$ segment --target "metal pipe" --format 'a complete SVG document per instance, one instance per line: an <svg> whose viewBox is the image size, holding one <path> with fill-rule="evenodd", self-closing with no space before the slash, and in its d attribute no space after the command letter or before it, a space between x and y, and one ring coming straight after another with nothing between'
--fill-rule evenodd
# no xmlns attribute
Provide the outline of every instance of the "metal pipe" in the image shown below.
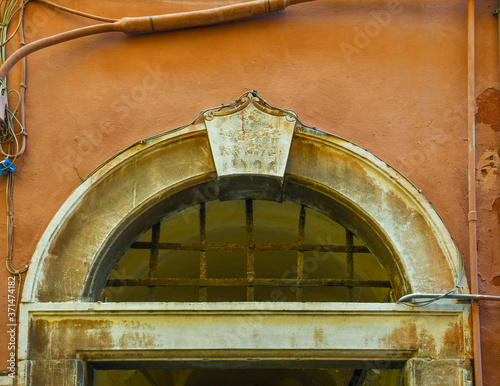
<svg viewBox="0 0 500 386"><path fill-rule="evenodd" d="M79 38L96 34L112 32L122 32L128 34L155 32L196 27L217 24L230 21L238 20L282 10L291 5L316 0L256 0L250 2L197 11L144 17L127 17L111 23L99 24L62 33L30 43L16 51L10 56L0 68L0 78L4 78L17 62L28 55L44 48Z"/></svg>
<svg viewBox="0 0 500 386"><path fill-rule="evenodd" d="M497 3L497 7L493 12L493 14L497 16L498 30L498 48L499 66L499 75L500 73L500 0L498 0Z"/></svg>
<svg viewBox="0 0 500 386"><path fill-rule="evenodd" d="M477 294L456 294L452 293L443 295L444 294L431 294L417 293L413 293L404 296L399 299L397 303L402 303L411 302L412 299L431 299L442 298L462 300L481 300L500 301L500 296L487 295Z"/></svg>
<svg viewBox="0 0 500 386"><path fill-rule="evenodd" d="M498 0L497 4L497 8L494 10L493 14L497 16L498 30L498 48L499 66L499 75L500 73L500 0Z"/></svg>
<svg viewBox="0 0 500 386"><path fill-rule="evenodd" d="M468 178L469 210L468 216L469 234L469 248L470 270L471 279L470 284L470 288L471 294L478 294L477 251L477 221L476 198L476 168L475 145L475 0L468 0L467 9L468 53ZM479 304L477 299L472 299L472 316L474 369L475 385L483 386L482 373L481 343L480 341L480 325Z"/></svg>
<svg viewBox="0 0 500 386"><path fill-rule="evenodd" d="M71 40L91 35L115 31L115 23L109 24L99 24L85 27L62 33L32 42L17 50L8 58L0 68L0 78L5 78L8 73L16 63L28 55L36 51Z"/></svg>

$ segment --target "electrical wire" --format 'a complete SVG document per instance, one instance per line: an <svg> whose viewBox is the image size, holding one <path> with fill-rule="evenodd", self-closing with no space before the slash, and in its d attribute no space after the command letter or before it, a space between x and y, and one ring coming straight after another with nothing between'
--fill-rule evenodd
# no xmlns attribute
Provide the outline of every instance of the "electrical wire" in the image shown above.
<svg viewBox="0 0 500 386"><path fill-rule="evenodd" d="M463 286L461 285L465 275L465 270L463 261L461 257L459 257L459 270L457 279L455 287L448 291L442 294L440 294L430 298L431 299L421 301L403 302L399 300L397 303L412 307L422 307L427 306L437 301L447 297L449 295L463 288ZM404 297L409 296L408 294ZM423 294L418 294L421 295Z"/></svg>
<svg viewBox="0 0 500 386"><path fill-rule="evenodd" d="M12 267L13 254L14 246L14 209L13 200L14 178L14 173L7 173L6 190L7 221L7 226L8 234L6 246L7 261L6 265L8 270L11 274L18 275L27 271L27 266L20 270L18 270Z"/></svg>
<svg viewBox="0 0 500 386"><path fill-rule="evenodd" d="M28 264L24 269L18 270L13 268L12 264L14 244L14 213L13 198L14 178L14 174L8 171L6 174L7 179L6 184L6 195L7 217L7 232L6 255L7 253L6 262L6 268L10 274L17 276L18 280L17 290L14 311L14 320L13 324L17 325L19 312L20 296L22 285L22 273L26 272L28 268ZM17 359L14 367L17 368ZM17 344L16 346L16 359L17 357ZM8 375L11 372L7 372Z"/></svg>
<svg viewBox="0 0 500 386"><path fill-rule="evenodd" d="M19 30L21 23L21 18L19 18L19 21L14 31L10 36L0 43L0 46L4 46L16 35Z"/></svg>
<svg viewBox="0 0 500 386"><path fill-rule="evenodd" d="M0 85L0 93L5 99L5 120L0 125L0 155L14 164L18 157L23 155L26 149L26 145L27 135L25 129L26 120L25 114L26 74L26 59L24 56L23 61L22 80L20 85L21 91L13 90L9 90L7 83L7 78L3 79ZM25 6L31 1L37 1L65 12L91 19L111 23L118 21L118 19L103 17L83 12L60 5L49 0L0 0L0 64L4 64L7 58L6 51L6 44L9 42L20 32L20 42L21 46L26 46L24 31L24 20ZM17 94L18 102L14 110L9 109L9 97L13 93ZM8 33L9 26L17 15L19 19L13 32L9 36ZM6 171L9 167L2 164L0 166L0 172ZM19 120L17 116L20 112L21 119Z"/></svg>
<svg viewBox="0 0 500 386"><path fill-rule="evenodd" d="M24 113L25 109L24 104L25 71L23 69L23 79L21 85L21 92L14 89L9 91L6 78L0 86L0 93L5 101L5 119L0 125L0 156L14 164L18 157L24 153L26 142L26 136L24 128ZM1 13L0 18L1 22L0 39L0 63L4 63L6 59L6 44L21 30L21 46L24 39L23 21L24 17L24 7L28 1L18 0L2 0L0 4L0 9ZM8 28L17 14L18 20L15 30L8 36ZM9 108L9 100L14 93L17 97L17 104L13 110ZM0 167L0 172L6 172L10 167L3 162ZM21 122L17 116L18 112L21 112ZM19 140L19 136L22 136L22 144Z"/></svg>
<svg viewBox="0 0 500 386"><path fill-rule="evenodd" d="M22 61L22 80L20 85L21 89L21 123L23 138L23 144L17 156L22 156L26 149L27 138L26 125L26 103L27 75L27 59L25 56ZM20 45L22 46L26 45L25 37L24 22L25 7L26 3L22 3L21 11L20 20L21 18L20 27Z"/></svg>
<svg viewBox="0 0 500 386"><path fill-rule="evenodd" d="M33 0L35 1L46 4L63 11L72 14L76 15L95 20L107 22L116 22L120 19L116 19L99 16L72 9L47 0Z"/></svg>
<svg viewBox="0 0 500 386"><path fill-rule="evenodd" d="M284 109L274 106L270 104L265 100L261 98L257 95L257 92L253 91L254 92L255 92L254 96L256 97L265 104L268 108L280 111L286 115L292 116L302 127L312 129L316 129L316 128L305 124L302 122L300 120L295 112L290 110Z"/></svg>
<svg viewBox="0 0 500 386"><path fill-rule="evenodd" d="M7 213L6 226L7 230L6 245L6 268L9 273L17 277L17 291L14 309L14 324L17 325L21 291L22 287L22 274L28 270L28 264L21 270L13 268L14 242L14 205L13 201L14 177L12 166L20 155L24 153L26 145L25 118L26 61L23 59L23 69L21 85L21 92L14 89L8 91L7 78L0 86L0 94L5 100L5 119L0 126L0 153L4 158L4 162L0 163L0 172L6 175L6 208ZM25 44L24 37L24 8L27 2L15 0L8 1L2 0L0 4L0 17L1 21L0 40L0 62L4 63L6 59L6 46L20 31L20 40L21 46ZM18 99L14 110L9 109L9 98L14 93ZM9 25L17 14L19 19L13 32L8 36ZM17 137L23 137L21 146ZM10 374L10 372L1 371L1 375ZM17 113L21 113L21 122L17 117ZM17 369L17 359L14 365ZM6 164L8 159L11 164ZM17 356L17 345L16 347L16 358Z"/></svg>

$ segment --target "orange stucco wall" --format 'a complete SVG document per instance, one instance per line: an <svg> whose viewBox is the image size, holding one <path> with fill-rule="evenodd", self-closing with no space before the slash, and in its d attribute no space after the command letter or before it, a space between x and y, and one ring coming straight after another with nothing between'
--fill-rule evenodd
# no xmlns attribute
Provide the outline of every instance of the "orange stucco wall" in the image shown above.
<svg viewBox="0 0 500 386"><path fill-rule="evenodd" d="M293 6L280 13L221 25L164 33L129 36L118 33L90 37L46 49L28 57L27 112L28 150L17 163L15 191L15 245L14 266L21 267L28 263L37 243L54 214L85 176L109 157L138 140L188 123L204 108L231 102L246 90L254 89L271 104L294 110L305 123L345 138L365 148L398 170L420 189L443 219L468 266L467 200L467 3L463 0L319 0ZM499 177L500 133L497 18L492 14L497 0L477 0L476 10L478 211L480 291L485 294L500 295L500 237L500 181ZM235 3L240 0L169 1L165 0L107 1L59 0L61 4L87 12L116 18L194 10ZM80 17L63 13L35 2L28 4L26 14L26 36L29 41L93 23ZM499 304L481 303L484 385L496 385L500 365ZM0 306L6 309L7 273L4 268L0 272ZM7 335L3 332L0 336L0 364L7 360ZM19 85L19 69L17 65L9 79L11 88ZM0 325L5 326L7 322L3 310L0 314ZM0 190L5 188L5 178L0 176ZM5 212L4 200L0 200L0 214ZM1 237L0 250L5 247L5 237ZM0 227L5 227L5 216L1 216ZM10 53L18 44L9 45Z"/></svg>

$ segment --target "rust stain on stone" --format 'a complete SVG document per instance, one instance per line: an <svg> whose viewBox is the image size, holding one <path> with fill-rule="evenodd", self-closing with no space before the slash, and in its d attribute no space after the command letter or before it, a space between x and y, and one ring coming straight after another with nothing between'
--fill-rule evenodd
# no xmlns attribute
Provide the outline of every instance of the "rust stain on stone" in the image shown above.
<svg viewBox="0 0 500 386"><path fill-rule="evenodd" d="M394 328L391 334L389 334L379 340L382 346L390 348L399 347L403 344L408 346L409 349L419 348L419 351L423 351L427 355L434 354L436 351L435 339L430 335L425 328L418 328L415 321L410 320L402 323L401 327Z"/></svg>
<svg viewBox="0 0 500 386"><path fill-rule="evenodd" d="M476 99L477 109L476 118L476 122L480 123L484 123L490 125L493 130L497 132L500 131L500 91L494 88L488 88L481 93Z"/></svg>
<svg viewBox="0 0 500 386"><path fill-rule="evenodd" d="M415 342L417 337L417 330L415 322L409 321L411 322L404 322L401 327L394 328L392 333L380 339L381 346L392 347L396 345L408 343Z"/></svg>
<svg viewBox="0 0 500 386"><path fill-rule="evenodd" d="M316 328L314 331L314 338L315 346L319 346L323 345L324 341L324 332L322 328Z"/></svg>
<svg viewBox="0 0 500 386"><path fill-rule="evenodd" d="M113 340L110 331L112 325L112 321L100 320L98 321L86 318L65 320L49 319L39 319L34 322L33 349L32 351L33 359L57 358L72 358L74 354L74 350L82 347L86 345L90 342L93 349L103 349L111 346Z"/></svg>
<svg viewBox="0 0 500 386"><path fill-rule="evenodd" d="M450 323L446 331L443 339L443 343L442 347L440 351L440 357L453 357L460 351L461 347L461 336L460 325L457 323Z"/></svg>
<svg viewBox="0 0 500 386"><path fill-rule="evenodd" d="M428 353L435 353L436 351L436 346L434 337L431 336L425 328L421 328L423 329L418 333L418 340L420 344L422 350Z"/></svg>
<svg viewBox="0 0 500 386"><path fill-rule="evenodd" d="M154 336L145 332L140 332L134 331L136 332L129 332L124 334L119 338L118 343L121 348L126 349L132 347L148 348L152 348L156 347L159 342Z"/></svg>

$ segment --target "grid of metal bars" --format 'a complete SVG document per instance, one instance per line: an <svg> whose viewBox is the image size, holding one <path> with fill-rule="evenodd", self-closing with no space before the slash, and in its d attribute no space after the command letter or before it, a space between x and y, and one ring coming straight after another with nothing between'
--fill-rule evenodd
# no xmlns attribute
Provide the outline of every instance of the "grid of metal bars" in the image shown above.
<svg viewBox="0 0 500 386"><path fill-rule="evenodd" d="M305 243L305 235L306 213L305 206L301 206L298 224L298 243L255 243L254 228L253 200L246 200L245 207L246 229L246 244L218 243L207 243L206 220L206 204L200 204L199 215L200 222L199 237L199 243L160 243L160 234L161 222L152 227L151 242L136 242L130 247L136 249L149 250L149 270L147 279L112 279L107 282L107 287L138 286L148 288L148 301L154 301L154 288L158 286L183 287L199 287L199 302L207 302L207 287L247 287L246 301L255 301L254 289L258 286L292 287L296 289L296 301L302 301L302 287L319 286L339 286L347 288L347 301L353 301L353 291L355 287L392 288L390 281L372 280L360 280L354 279L354 253L372 253L364 246L355 246L353 233L346 229L346 245ZM157 278L159 250L192 251L199 251L200 278ZM296 278L256 278L255 271L255 251L297 251L297 273ZM304 253L309 251L326 252L338 252L346 254L346 277L331 279L310 279L304 278ZM207 278L207 251L246 251L246 278Z"/></svg>

